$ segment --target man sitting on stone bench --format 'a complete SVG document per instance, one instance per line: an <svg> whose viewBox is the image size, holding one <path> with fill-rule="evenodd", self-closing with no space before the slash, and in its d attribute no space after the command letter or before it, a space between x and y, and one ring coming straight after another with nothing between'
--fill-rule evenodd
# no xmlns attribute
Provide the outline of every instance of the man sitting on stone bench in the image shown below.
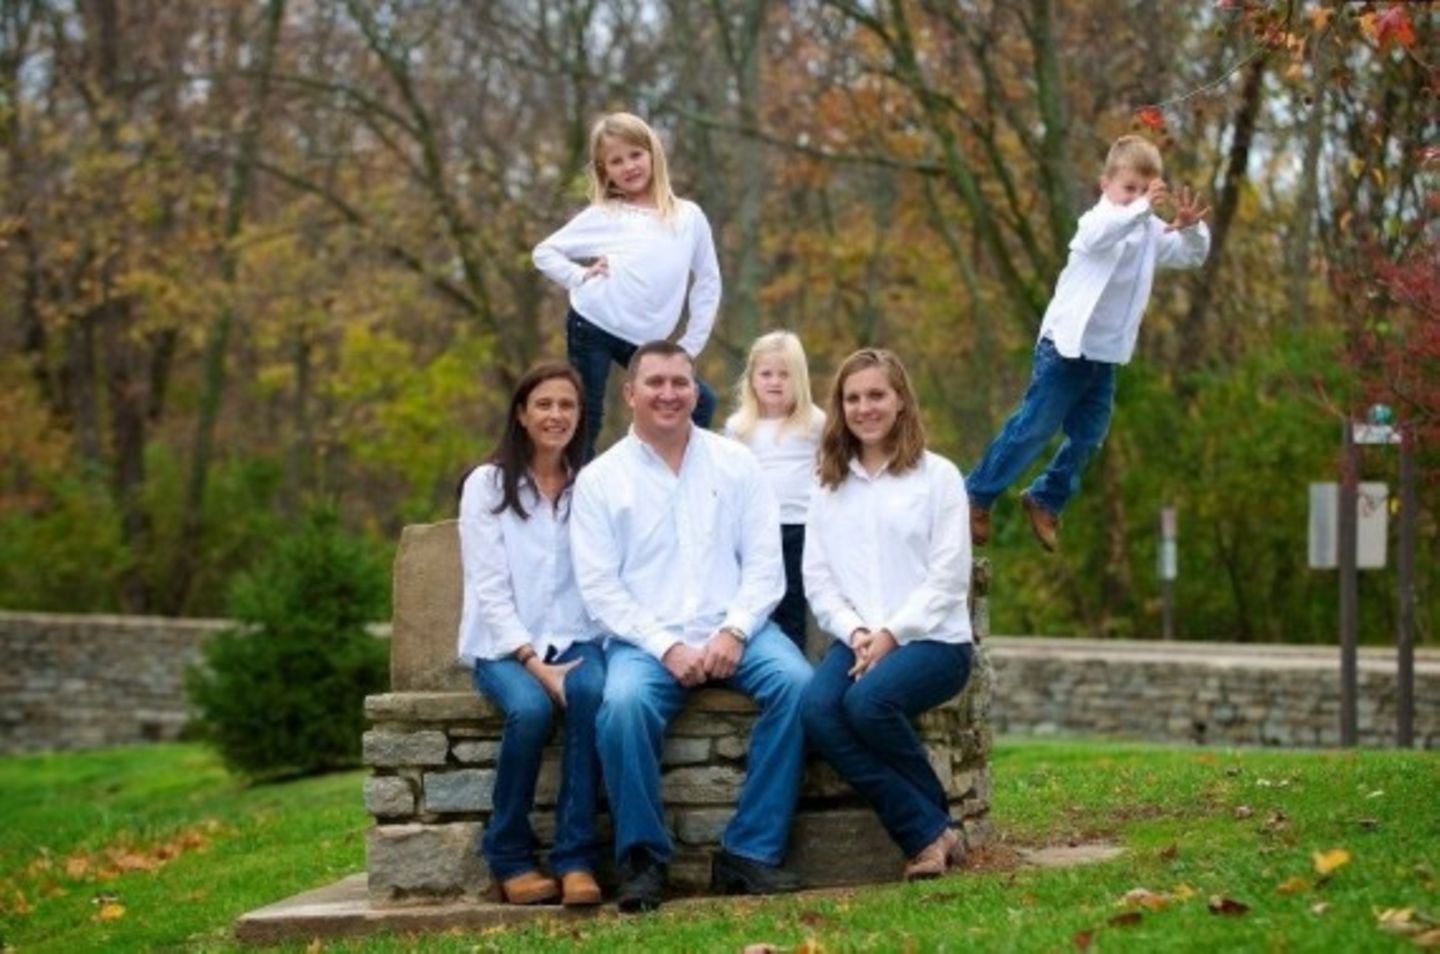
<svg viewBox="0 0 1440 954"><path fill-rule="evenodd" d="M662 901L673 846L661 800L660 764L665 728L683 707L688 690L710 682L754 696L761 709L749 748L747 778L712 865L711 888L718 893L767 893L797 890L799 880L781 868L803 772L804 742L799 703L812 671L796 647L768 618L784 590L778 510L754 457L743 446L691 425L697 395L691 356L674 344L653 341L640 347L631 360L623 394L634 419L631 432L579 474L571 514L572 551L578 584L587 607L608 632L606 687L596 726L622 880L617 903L623 912L653 910Z"/></svg>

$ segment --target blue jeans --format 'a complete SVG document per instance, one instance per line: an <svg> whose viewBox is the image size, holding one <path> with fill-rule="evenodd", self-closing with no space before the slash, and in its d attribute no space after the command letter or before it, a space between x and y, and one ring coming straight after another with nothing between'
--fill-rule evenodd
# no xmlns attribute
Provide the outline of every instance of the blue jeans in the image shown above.
<svg viewBox="0 0 1440 954"><path fill-rule="evenodd" d="M638 346L616 336L595 325L572 309L567 314L567 355L569 363L579 374L583 381L586 425L586 460L593 458L598 437L602 429L609 367L612 361L625 369ZM709 429L717 404L717 399L712 389L697 375L695 379L698 392L697 403L691 419L701 428Z"/></svg>
<svg viewBox="0 0 1440 954"><path fill-rule="evenodd" d="M750 637L734 677L711 684L735 689L756 699L762 712L751 733L746 773L736 812L721 837L722 848L737 856L774 866L783 861L803 771L804 737L800 719L801 698L812 675L811 667L787 637L769 622ZM660 761L666 726L681 711L688 693L653 655L627 642L612 638L607 645L607 679L598 721L600 750L614 826L616 860L623 864L639 849L666 863L674 852L661 799Z"/></svg>
<svg viewBox="0 0 1440 954"><path fill-rule="evenodd" d="M781 524L782 552L786 583L784 595L771 615L771 619L804 654L806 640L807 606L803 581L803 555L805 536L805 524Z"/></svg>
<svg viewBox="0 0 1440 954"><path fill-rule="evenodd" d="M858 681L847 675L856 658L848 645L835 641L820 663L803 701L803 718L808 739L839 774L871 804L891 838L909 859L936 840L950 824L948 799L910 719L957 695L969 678L972 646L919 639L896 648Z"/></svg>
<svg viewBox="0 0 1440 954"><path fill-rule="evenodd" d="M502 880L537 868L535 857L536 840L529 821L543 749L550 734L555 705L537 680L514 658L477 661L473 675L476 689L499 708L505 717L493 796L493 812L483 834L481 852L493 875ZM605 680L605 658L598 641L576 643L553 661L558 664L581 660L565 677L564 742L561 785L558 796L555 843L549 861L556 875L575 870L593 871L598 857L599 837L595 818L601 772L596 743L596 715L601 703Z"/></svg>
<svg viewBox="0 0 1440 954"><path fill-rule="evenodd" d="M1062 430L1066 438L1044 471L1028 489L1029 496L1052 514L1059 514L1079 486L1081 473L1102 444L1113 413L1116 365L1082 358L1068 359L1059 354L1050 338L1042 338L1035 346L1032 377L1021 404L989 446L980 462L965 480L971 502L988 510L996 498L1022 475L1043 451L1056 432Z"/></svg>

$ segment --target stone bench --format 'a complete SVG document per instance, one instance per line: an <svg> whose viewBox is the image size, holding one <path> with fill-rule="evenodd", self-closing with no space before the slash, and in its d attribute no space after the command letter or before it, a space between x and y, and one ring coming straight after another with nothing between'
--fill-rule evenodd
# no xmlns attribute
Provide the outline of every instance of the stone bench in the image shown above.
<svg viewBox="0 0 1440 954"><path fill-rule="evenodd" d="M458 540L454 521L405 528L395 562L391 692L367 698L364 761L372 771L365 784L365 804L374 821L367 840L369 894L373 905L391 905L483 897L492 881L474 846L489 817L502 722L497 710L471 688L468 673L454 661L461 592ZM747 697L724 689L697 690L668 731L662 764L662 791L677 851L671 863L671 883L680 892L701 892L709 885L709 859L732 812L745 771L745 753L757 709ZM811 887L894 880L903 860L868 807L824 762L808 763L787 863ZM988 832L991 667L983 651L977 654L972 682L957 699L923 716L917 724L950 799L951 813L971 848L985 842ZM533 822L543 847L553 839L553 808L558 789L562 727L543 758ZM977 567L973 616L978 632L984 633L984 564ZM602 808L601 830L608 835L609 821ZM607 864L599 873L603 882L612 878Z"/></svg>

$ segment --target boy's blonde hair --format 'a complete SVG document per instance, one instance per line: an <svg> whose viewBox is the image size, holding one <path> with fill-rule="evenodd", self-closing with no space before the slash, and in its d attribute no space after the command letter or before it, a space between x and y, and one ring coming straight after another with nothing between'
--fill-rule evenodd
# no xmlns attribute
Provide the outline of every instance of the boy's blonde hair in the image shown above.
<svg viewBox="0 0 1440 954"><path fill-rule="evenodd" d="M925 451L926 437L915 389L903 364L892 351L866 347L847 357L835 375L826 410L827 418L819 453L819 481L822 486L832 490L838 488L850 475L849 462L860 454L862 444L851 431L845 419L844 386L847 379L860 371L878 367L885 372L889 383L901 402L901 407L889 438L891 457L887 470L892 475L904 474L919 464Z"/></svg>
<svg viewBox="0 0 1440 954"><path fill-rule="evenodd" d="M792 428L807 432L814 423L817 409L813 400L805 352L799 337L789 331L779 330L763 335L754 342L749 352L745 369L735 387L738 409L731 423L731 430L741 441L748 441L761 415L758 396L753 385L753 375L759 358L776 353L781 356L789 375L793 401L790 413L780 422L781 431Z"/></svg>
<svg viewBox="0 0 1440 954"><path fill-rule="evenodd" d="M1104 175L1108 177L1116 175L1121 169L1129 169L1144 177L1153 179L1161 176L1163 171L1163 162L1158 148L1150 141L1142 136L1126 135L1117 140L1110 148L1104 165Z"/></svg>
<svg viewBox="0 0 1440 954"><path fill-rule="evenodd" d="M602 116L592 127L589 138L589 196L592 204L600 204L623 198L623 194L611 184L604 169L601 152L606 138L613 138L623 143L645 149L651 156L651 189L660 217L667 222L673 220L677 209L677 199L671 187L663 144L650 126L637 116L623 111Z"/></svg>

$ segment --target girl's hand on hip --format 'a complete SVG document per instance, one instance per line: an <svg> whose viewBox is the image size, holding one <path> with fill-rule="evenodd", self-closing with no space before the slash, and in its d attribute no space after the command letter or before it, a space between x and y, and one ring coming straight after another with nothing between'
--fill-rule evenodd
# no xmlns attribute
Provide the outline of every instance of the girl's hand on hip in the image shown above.
<svg viewBox="0 0 1440 954"><path fill-rule="evenodd" d="M582 279L582 284L592 278L599 277L608 277L609 273L608 259L604 256L599 256L586 270Z"/></svg>

